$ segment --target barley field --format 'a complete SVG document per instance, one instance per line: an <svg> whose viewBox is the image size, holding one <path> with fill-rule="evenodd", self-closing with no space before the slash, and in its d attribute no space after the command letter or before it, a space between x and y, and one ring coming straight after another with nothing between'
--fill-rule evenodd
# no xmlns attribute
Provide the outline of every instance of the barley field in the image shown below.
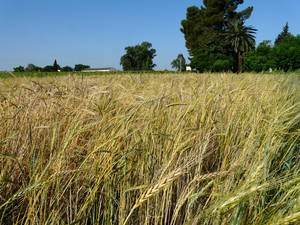
<svg viewBox="0 0 300 225"><path fill-rule="evenodd" d="M235 224L300 224L300 76L295 75L211 74L133 74L93 76L28 77L0 79L0 225L23 224L29 225L96 224L195 225L199 224L216 225Z"/></svg>

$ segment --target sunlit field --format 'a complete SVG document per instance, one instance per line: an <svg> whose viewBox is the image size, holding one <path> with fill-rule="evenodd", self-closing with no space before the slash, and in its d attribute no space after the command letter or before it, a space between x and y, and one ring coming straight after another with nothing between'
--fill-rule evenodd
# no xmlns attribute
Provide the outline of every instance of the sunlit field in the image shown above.
<svg viewBox="0 0 300 225"><path fill-rule="evenodd" d="M217 224L299 224L300 218L300 77L296 75L210 74L133 74L99 76L54 76L41 78L27 77L0 79L0 224L6 225L15 224L133 224L164 225Z"/></svg>

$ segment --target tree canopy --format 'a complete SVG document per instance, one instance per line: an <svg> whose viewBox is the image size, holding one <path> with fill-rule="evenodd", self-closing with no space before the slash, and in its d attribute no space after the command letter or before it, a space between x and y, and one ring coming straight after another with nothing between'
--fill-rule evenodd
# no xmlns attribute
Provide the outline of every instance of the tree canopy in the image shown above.
<svg viewBox="0 0 300 225"><path fill-rule="evenodd" d="M142 44L134 46L129 46L125 48L126 52L127 53L123 55L120 60L120 65L122 65L124 71L133 70L152 70L156 66L153 62L153 58L155 57L156 50L152 48L152 44L148 42L143 42Z"/></svg>
<svg viewBox="0 0 300 225"><path fill-rule="evenodd" d="M250 51L250 50L255 48L255 37L254 35L256 31L257 30L252 27L245 26L243 21L239 20L236 20L231 23L230 23L226 32L226 38L230 41L236 57L237 63L237 72L239 73L241 72L242 64L242 59L245 54Z"/></svg>
<svg viewBox="0 0 300 225"><path fill-rule="evenodd" d="M287 37L282 40L279 44L272 46L271 41L264 41L258 45L256 49L251 51L246 55L243 66L244 71L253 71L257 72L266 71L271 68L274 70L279 70L287 72L288 71L294 71L300 69L300 35L294 36L290 33Z"/></svg>
<svg viewBox="0 0 300 225"><path fill-rule="evenodd" d="M26 68L25 69L26 72L37 72L42 71L42 68L37 66L33 64L28 64Z"/></svg>
<svg viewBox="0 0 300 225"><path fill-rule="evenodd" d="M89 65L77 64L76 64L74 68L75 71L82 71L82 70L90 68L90 66Z"/></svg>
<svg viewBox="0 0 300 225"><path fill-rule="evenodd" d="M184 35L186 42L186 46L191 56L191 66L201 71L207 70L214 71L218 70L223 67L223 69L229 69L237 71L238 67L238 61L236 58L236 52L233 50L231 41L225 38L226 36L226 32L233 23L238 20L241 24L252 15L253 7L249 7L237 13L237 9L239 5L243 4L244 0L203 0L203 6L199 7L195 6L189 7L187 10L186 19L181 21L182 26L181 30Z"/></svg>
<svg viewBox="0 0 300 225"><path fill-rule="evenodd" d="M53 65L48 65L42 68L42 72L57 72L57 71L54 67Z"/></svg>
<svg viewBox="0 0 300 225"><path fill-rule="evenodd" d="M14 72L25 72L25 68L23 66L20 66L12 68L14 69Z"/></svg>
<svg viewBox="0 0 300 225"><path fill-rule="evenodd" d="M202 49L209 52L218 51L222 52L222 51L218 44L227 45L222 40L222 33L226 30L229 23L235 20L241 20L243 21L251 16L252 11L254 7L249 7L244 10L240 12L236 12L238 5L242 4L244 0L203 0L203 5L199 8L195 6L189 7L187 10L186 19L181 22L182 26L181 30L183 33L186 40L186 46L192 56L199 50L197 49Z"/></svg>
<svg viewBox="0 0 300 225"><path fill-rule="evenodd" d="M177 58L171 62L172 69L173 68L174 68L178 71L186 71L186 61L183 55L184 54L178 54Z"/></svg>
<svg viewBox="0 0 300 225"><path fill-rule="evenodd" d="M57 63L56 58L53 64L53 69L55 72L59 72L57 71L60 70L60 67Z"/></svg>
<svg viewBox="0 0 300 225"><path fill-rule="evenodd" d="M61 71L64 72L72 72L73 70L73 68L69 66L65 66L61 68Z"/></svg>
<svg viewBox="0 0 300 225"><path fill-rule="evenodd" d="M277 46L284 41L284 39L292 35L291 34L289 31L289 27L288 22L287 22L283 29L283 31L279 34L275 40L275 41L274 45Z"/></svg>

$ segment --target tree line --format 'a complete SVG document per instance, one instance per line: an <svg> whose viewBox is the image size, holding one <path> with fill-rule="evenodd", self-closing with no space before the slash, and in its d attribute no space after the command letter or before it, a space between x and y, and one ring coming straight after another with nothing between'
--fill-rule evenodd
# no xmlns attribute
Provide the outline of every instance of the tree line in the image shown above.
<svg viewBox="0 0 300 225"><path fill-rule="evenodd" d="M252 26L246 26L244 22L251 17L254 8L250 6L241 11L237 11L238 7L245 2L242 0L204 0L201 7L194 6L187 8L186 18L180 22L182 26L181 31L184 35L187 47L190 57L190 67L200 72L215 72L228 71L239 73L245 71L253 71L258 72L270 70L294 71L300 68L300 35L294 36L289 32L288 23L277 37L273 46L271 41L264 41L256 47L255 35L258 30ZM149 42L144 42L140 45L125 47L126 52L121 58L120 63L123 67L123 70L152 70L155 65L153 61L156 51ZM178 71L186 71L186 61L183 54L178 54L177 58L171 62L171 66Z"/></svg>
<svg viewBox="0 0 300 225"><path fill-rule="evenodd" d="M53 65L48 65L44 67L40 67L33 64L29 64L25 67L20 65L20 66L14 68L14 72L66 72L81 71L91 67L88 65L80 64L76 64L73 69L71 66L66 66L62 67L58 64L56 59L55 58Z"/></svg>
<svg viewBox="0 0 300 225"><path fill-rule="evenodd" d="M200 72L215 72L228 71L239 73L245 71L253 71L257 72L271 70L293 71L300 68L300 36L293 36L288 30L288 23L277 37L273 46L271 41L264 41L256 47L255 37L257 29L252 26L245 25L246 20L250 18L254 8L250 6L240 11L237 10L239 6L243 4L244 0L204 0L201 7L194 6L187 8L186 18L181 21L181 31L184 35L187 49L189 53L190 67ZM121 58L120 63L123 67L123 70L152 70L155 65L153 61L156 51L149 42L144 42L140 45L125 47L126 52ZM183 54L178 54L177 58L171 62L171 66L178 71L186 71L186 61Z"/></svg>
<svg viewBox="0 0 300 225"><path fill-rule="evenodd" d="M191 66L201 72L208 71L218 72L221 71L226 71L241 72L242 66L242 59L247 52L255 48L255 34L256 30L254 27L245 25L245 21L252 15L253 7L248 7L242 11L236 12L239 5L243 4L243 0L225 0L221 1L217 0L203 0L203 5L199 8L195 6L189 7L187 10L186 19L182 20L181 24L182 26L181 31L184 35L186 42L186 46L191 57Z"/></svg>
<svg viewBox="0 0 300 225"><path fill-rule="evenodd" d="M253 71L257 72L269 70L273 70L292 71L300 69L300 35L294 36L289 31L288 22L285 26L283 30L277 37L273 46L271 40L263 41L256 47L255 36L257 29L252 26L246 26L245 21L251 17L254 8L250 6L240 11L237 11L238 7L244 3L244 0L203 0L202 7L192 6L187 8L186 17L181 23L181 31L184 35L186 47L189 53L190 67L199 72L215 72L228 71L239 73L245 71ZM156 51L150 42L145 41L140 44L125 47L126 52L120 59L120 63L124 71L151 71L156 66L153 61L156 55ZM73 68L69 66L60 67L55 60L53 64L40 68L30 63L25 69L22 65L13 69L17 72L29 71L30 72L39 71L43 72L72 71L80 71L90 67L87 65L78 64ZM187 64L183 54L178 54L177 58L171 62L171 66L178 71L185 71Z"/></svg>
<svg viewBox="0 0 300 225"><path fill-rule="evenodd" d="M290 71L294 71L300 69L300 35L295 36L290 33L288 23L284 27L282 32L277 36L273 46L271 40L267 40L263 41L254 49L248 52L245 56L243 66L243 71L253 71L258 72L270 70L277 70L286 72Z"/></svg>
<svg viewBox="0 0 300 225"><path fill-rule="evenodd" d="M264 41L256 47L255 36L257 30L252 26L246 26L245 21L250 18L253 10L252 6L238 12L237 7L245 2L242 0L203 0L203 6L199 7L195 6L189 7L186 14L186 18L180 22L182 26L181 31L184 35L186 42L186 46L190 55L191 67L201 72L207 71L211 72L230 71L238 73L244 71L255 71L257 72L269 70L274 70L293 71L300 68L300 35L294 36L288 31L288 23L277 37L273 46L271 41Z"/></svg>

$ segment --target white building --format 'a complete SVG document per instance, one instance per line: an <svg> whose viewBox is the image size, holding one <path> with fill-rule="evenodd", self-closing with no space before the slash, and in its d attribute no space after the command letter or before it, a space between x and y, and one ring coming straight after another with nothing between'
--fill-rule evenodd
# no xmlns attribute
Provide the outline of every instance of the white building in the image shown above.
<svg viewBox="0 0 300 225"><path fill-rule="evenodd" d="M186 66L186 71L192 71L192 70L191 66Z"/></svg>
<svg viewBox="0 0 300 225"><path fill-rule="evenodd" d="M105 72L118 71L113 67L106 67L104 68L88 68L81 71L82 72Z"/></svg>

